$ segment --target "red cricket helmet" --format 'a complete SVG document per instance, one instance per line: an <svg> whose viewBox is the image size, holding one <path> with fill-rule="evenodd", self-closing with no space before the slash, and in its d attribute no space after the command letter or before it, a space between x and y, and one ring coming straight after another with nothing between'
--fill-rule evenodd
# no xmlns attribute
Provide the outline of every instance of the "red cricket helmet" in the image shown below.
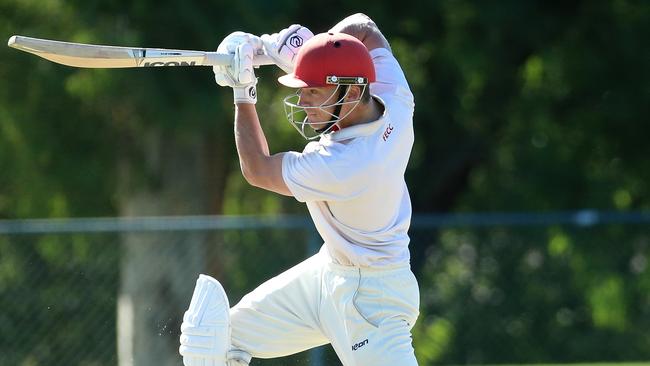
<svg viewBox="0 0 650 366"><path fill-rule="evenodd" d="M283 76L277 80L282 84L291 88L322 87L350 83L351 78L357 79L362 78L365 79L359 84L367 84L375 81L375 69L368 50L362 42L353 36L342 33L321 33L308 40L300 49L296 58L294 72Z"/></svg>

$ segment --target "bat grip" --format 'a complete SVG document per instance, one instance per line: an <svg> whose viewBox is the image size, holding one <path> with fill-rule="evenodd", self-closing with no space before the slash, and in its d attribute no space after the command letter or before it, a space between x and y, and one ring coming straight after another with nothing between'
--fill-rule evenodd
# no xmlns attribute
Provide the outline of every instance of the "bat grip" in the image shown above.
<svg viewBox="0 0 650 366"><path fill-rule="evenodd" d="M227 66L231 64L233 56L228 54L224 54L215 52L206 52L206 60L204 65L208 65ZM267 65L273 65L275 64L271 58L266 55L255 55L253 60L253 64L257 67Z"/></svg>

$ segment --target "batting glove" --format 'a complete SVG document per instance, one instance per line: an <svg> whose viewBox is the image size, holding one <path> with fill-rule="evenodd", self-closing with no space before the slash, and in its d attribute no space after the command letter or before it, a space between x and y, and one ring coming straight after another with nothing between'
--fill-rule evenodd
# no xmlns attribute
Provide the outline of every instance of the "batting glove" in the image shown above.
<svg viewBox="0 0 650 366"><path fill-rule="evenodd" d="M240 32L234 32L227 36L221 43L217 49L218 54L219 53L232 55L232 64L227 66L213 66L213 70L217 84L221 86L227 86L233 88L234 100L235 104L242 103L255 104L257 100L257 93L256 89L257 79L254 72L253 59L255 54L263 53L263 44L260 38L251 34Z"/></svg>
<svg viewBox="0 0 650 366"><path fill-rule="evenodd" d="M287 73L293 72L295 58L303 44L308 40L313 37L313 33L309 29L298 24L294 24L282 30L278 33L270 34L265 34L261 36L265 52L275 63L280 68Z"/></svg>

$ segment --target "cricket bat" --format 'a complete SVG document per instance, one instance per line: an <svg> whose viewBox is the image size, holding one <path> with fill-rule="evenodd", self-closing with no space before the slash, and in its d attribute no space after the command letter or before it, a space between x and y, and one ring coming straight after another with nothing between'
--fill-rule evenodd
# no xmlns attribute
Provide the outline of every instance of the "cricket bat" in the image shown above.
<svg viewBox="0 0 650 366"><path fill-rule="evenodd" d="M8 46L25 52L33 54L53 62L69 66L83 68L122 68L145 67L183 66L197 66L230 65L232 61L232 56L215 52L184 50L111 46L67 42L13 35L8 42ZM255 55L254 62L255 66L274 64L271 58L265 55Z"/></svg>

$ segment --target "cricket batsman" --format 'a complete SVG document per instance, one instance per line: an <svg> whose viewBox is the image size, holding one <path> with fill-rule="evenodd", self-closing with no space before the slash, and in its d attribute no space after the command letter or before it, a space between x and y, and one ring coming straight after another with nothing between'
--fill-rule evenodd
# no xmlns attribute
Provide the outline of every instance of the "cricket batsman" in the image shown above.
<svg viewBox="0 0 650 366"><path fill-rule="evenodd" d="M305 27L295 24L275 34L259 36L241 32L232 33L219 44L218 52L234 55L232 66L214 66L216 83L233 88L235 108L234 134L243 177L252 185L305 202L316 227L324 242L319 253L259 286L230 309L227 296L218 281L204 274L199 277L181 328L180 353L186 366L247 366L252 358L277 358L330 343L344 366L404 366L417 365L412 344L411 330L419 314L419 288L409 264L408 233L412 210L404 175L414 140L413 123L414 99L402 70L385 38L371 19L361 13L343 19L326 33L315 35ZM255 108L257 98L253 59L258 54L267 54L287 73L277 81L297 91L284 99L288 121L309 141L302 151L271 154Z"/></svg>

